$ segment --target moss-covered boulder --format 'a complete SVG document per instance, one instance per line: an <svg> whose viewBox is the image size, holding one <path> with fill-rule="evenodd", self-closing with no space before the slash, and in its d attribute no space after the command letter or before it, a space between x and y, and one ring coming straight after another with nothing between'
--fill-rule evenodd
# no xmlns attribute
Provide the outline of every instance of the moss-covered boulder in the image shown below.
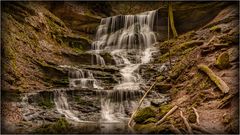
<svg viewBox="0 0 240 135"><path fill-rule="evenodd" d="M152 123L156 123L158 120L156 118L152 117L150 118L148 118L148 119L144 121L144 124Z"/></svg>
<svg viewBox="0 0 240 135"><path fill-rule="evenodd" d="M157 114L157 118L161 119L168 111L169 113L169 111L172 107L172 105L166 104L165 105L161 105L159 108L159 113Z"/></svg>
<svg viewBox="0 0 240 135"><path fill-rule="evenodd" d="M155 117L156 114L154 109L151 107L147 107L145 108L144 108L138 111L134 118L133 118L136 123L142 123L149 118L154 117Z"/></svg>
<svg viewBox="0 0 240 135"><path fill-rule="evenodd" d="M224 52L222 53L217 57L216 62L216 66L220 69L225 69L229 67L230 63L229 58L229 56L228 52Z"/></svg>

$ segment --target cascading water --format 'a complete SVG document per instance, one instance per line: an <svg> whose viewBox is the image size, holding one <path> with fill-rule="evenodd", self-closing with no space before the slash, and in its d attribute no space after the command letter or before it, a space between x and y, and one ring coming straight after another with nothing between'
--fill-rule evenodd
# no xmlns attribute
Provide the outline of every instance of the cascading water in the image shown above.
<svg viewBox="0 0 240 135"><path fill-rule="evenodd" d="M139 85L144 83L144 81L138 73L137 70L141 64L145 64L149 62L151 58L151 54L154 50L153 45L156 41L156 37L153 28L154 22L156 15L157 11L149 11L141 14L135 15L123 15L110 17L102 19L97 31L95 40L92 44L92 50L90 51L93 55L92 60L92 65L106 66L103 57L100 56L102 52L110 54L114 60L116 64L115 66L120 67L120 73L122 77L121 81L110 90L106 90L98 84L98 82L90 71L83 69L64 67L69 69L69 84L70 88L84 89L85 88L98 90L103 91L108 94L103 94L101 100L101 117L100 121L103 123L114 122L120 122L125 120L130 115L137 105L137 101L143 94L144 92ZM58 111L63 114L68 118L78 122L82 120L75 116L73 112L71 112L69 107L67 103L66 93L63 91L56 91L54 100ZM150 103L146 101L143 103L147 104Z"/></svg>
<svg viewBox="0 0 240 135"><path fill-rule="evenodd" d="M111 122L118 121L125 116L126 112L126 108L135 108L135 103L130 101L137 98L130 98L126 95L133 95L137 93L142 93L139 86L140 83L143 83L140 75L136 71L142 63L143 64L148 63L151 58L151 54L153 50L152 45L156 42L156 38L155 34L153 30L154 21L156 16L157 11L149 11L141 14L135 15L123 15L105 18L101 20L101 24L98 28L96 35L96 38L92 45L92 49L98 52L103 51L109 51L115 61L116 66L121 66L120 72L122 76L122 81L111 90L107 93L109 95L102 99L102 112L102 120ZM111 101L112 98L120 98L120 100ZM131 55L134 51L135 56ZM130 61L129 57L133 57ZM142 94L136 94L139 96Z"/></svg>
<svg viewBox="0 0 240 135"><path fill-rule="evenodd" d="M103 88L99 86L97 81L93 76L93 74L89 71L85 70L85 71L81 69L76 69L78 70L69 71L69 87L72 88L90 88L101 89Z"/></svg>
<svg viewBox="0 0 240 135"><path fill-rule="evenodd" d="M56 107L57 111L62 114L67 118L74 121L79 122L81 122L81 120L77 117L75 115L71 110L68 104L67 97L66 99L66 94L64 90L58 90L60 89L54 91L54 100Z"/></svg>

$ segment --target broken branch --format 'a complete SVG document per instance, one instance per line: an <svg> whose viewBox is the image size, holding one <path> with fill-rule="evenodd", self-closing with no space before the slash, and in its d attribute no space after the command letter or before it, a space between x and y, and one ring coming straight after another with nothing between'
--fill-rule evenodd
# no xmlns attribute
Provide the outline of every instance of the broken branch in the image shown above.
<svg viewBox="0 0 240 135"><path fill-rule="evenodd" d="M160 124L170 115L175 111L178 107L176 104L165 116L156 123L155 122L155 126Z"/></svg>
<svg viewBox="0 0 240 135"><path fill-rule="evenodd" d="M144 99L153 87L156 83L158 81L156 80L151 86L148 90L147 92L146 90L146 92L143 96L139 102L139 104L137 108L133 113L131 116L131 117L128 123L128 126L131 127L131 123L133 119L133 118L139 109Z"/></svg>

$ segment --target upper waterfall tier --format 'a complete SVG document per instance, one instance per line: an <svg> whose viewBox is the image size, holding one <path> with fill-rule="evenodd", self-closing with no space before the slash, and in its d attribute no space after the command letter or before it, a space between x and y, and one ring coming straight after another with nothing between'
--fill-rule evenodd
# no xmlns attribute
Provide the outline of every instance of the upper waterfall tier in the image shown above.
<svg viewBox="0 0 240 135"><path fill-rule="evenodd" d="M95 40L92 44L92 50L111 49L144 49L150 47L150 45L156 42L156 37L153 30L154 21L157 14L157 10L153 11L150 11L135 15L122 15L105 18L102 19L97 31Z"/></svg>

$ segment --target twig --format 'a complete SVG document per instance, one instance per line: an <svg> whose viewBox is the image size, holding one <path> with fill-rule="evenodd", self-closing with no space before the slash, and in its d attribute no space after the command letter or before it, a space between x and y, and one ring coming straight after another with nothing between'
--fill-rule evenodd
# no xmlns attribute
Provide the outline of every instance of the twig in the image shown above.
<svg viewBox="0 0 240 135"><path fill-rule="evenodd" d="M196 120L197 124L201 124L199 122L199 115L196 108L192 107L192 109L193 109L196 116Z"/></svg>
<svg viewBox="0 0 240 135"><path fill-rule="evenodd" d="M170 115L174 112L175 112L178 107L176 104L165 116L156 123L155 122L155 126L160 124Z"/></svg>
<svg viewBox="0 0 240 135"><path fill-rule="evenodd" d="M143 96L139 102L139 104L137 108L131 116L131 117L128 123L128 126L131 127L131 123L133 119L133 118L139 109L144 99L153 87L156 83L158 81L156 80L151 86L148 90L147 92L146 90L146 92Z"/></svg>
<svg viewBox="0 0 240 135"><path fill-rule="evenodd" d="M187 120L183 115L183 113L184 112L180 111L180 115L183 120L185 125L186 125L188 132L188 133L192 134L193 133L192 129L189 124Z"/></svg>

